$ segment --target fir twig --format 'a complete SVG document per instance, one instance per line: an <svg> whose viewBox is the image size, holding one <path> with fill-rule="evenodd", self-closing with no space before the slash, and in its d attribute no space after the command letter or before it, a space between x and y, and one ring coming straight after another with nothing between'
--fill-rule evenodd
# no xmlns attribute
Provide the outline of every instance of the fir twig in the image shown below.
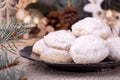
<svg viewBox="0 0 120 80"><path fill-rule="evenodd" d="M20 61L19 61L17 57L15 60L11 60L11 58L8 58L7 51L5 48L2 48L2 52L4 53L0 54L0 71L4 69L12 67L18 65Z"/></svg>
<svg viewBox="0 0 120 80"><path fill-rule="evenodd" d="M0 71L1 70L12 67L18 65L20 61L18 60L16 60L12 62L3 67L0 67Z"/></svg>
<svg viewBox="0 0 120 80"><path fill-rule="evenodd" d="M12 21L9 25L5 24L0 25L0 46L4 48L8 51L12 53L16 53L17 46L16 48L15 41L16 43L19 39L19 36L25 35L24 34L29 32L29 29L27 29L23 26L25 25L22 25L14 24ZM7 45L8 45L8 47L4 46Z"/></svg>
<svg viewBox="0 0 120 80"><path fill-rule="evenodd" d="M19 63L20 62L17 57L15 60L12 60L12 58L8 57L7 51L8 52L16 54L16 51L17 47L15 43L21 43L21 41L19 41L19 36L21 36L26 33L30 31L27 29L25 29L24 25L13 24L15 23L13 22L11 22L11 23L7 25L6 23L2 24L0 24L0 80L26 80L28 79L24 78L23 72L22 74L20 70L18 73L17 69L18 70L16 67Z"/></svg>

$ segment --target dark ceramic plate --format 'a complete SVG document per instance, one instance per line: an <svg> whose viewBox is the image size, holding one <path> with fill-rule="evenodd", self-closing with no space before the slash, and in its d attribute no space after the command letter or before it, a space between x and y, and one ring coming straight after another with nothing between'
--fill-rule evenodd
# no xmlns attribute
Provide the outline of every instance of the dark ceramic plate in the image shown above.
<svg viewBox="0 0 120 80"><path fill-rule="evenodd" d="M55 63L47 62L40 60L39 56L36 55L32 53L32 46L26 46L26 47L19 51L19 53L21 56L30 60L42 63L44 63L49 67L54 69L66 71L73 72L93 72L97 71L95 72L100 71L104 71L108 70L113 69L120 66L120 61L115 61L106 59L103 61L99 63L86 64L82 64L68 63Z"/></svg>

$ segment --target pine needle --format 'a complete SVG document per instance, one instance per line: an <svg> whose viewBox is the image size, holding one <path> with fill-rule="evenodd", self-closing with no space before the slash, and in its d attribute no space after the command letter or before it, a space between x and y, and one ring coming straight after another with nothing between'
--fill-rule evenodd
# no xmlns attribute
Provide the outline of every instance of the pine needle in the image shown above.
<svg viewBox="0 0 120 80"><path fill-rule="evenodd" d="M17 40L19 40L19 38L17 37L24 35L24 34L29 32L29 29L26 29L22 23L22 25L16 24L15 23L11 21L11 23L7 25L8 24L1 24L0 27L0 46L7 50L8 51L12 53L15 53L17 48L16 44L14 43L18 42L16 41L21 42ZM8 47L4 46L7 45L8 45Z"/></svg>
<svg viewBox="0 0 120 80"><path fill-rule="evenodd" d="M21 64L19 63L20 61L19 62L19 57L15 58L17 59L11 60L13 59L7 56L7 52L3 47L2 49L3 53L1 54L0 55L0 80L19 80L23 78L24 78L24 72L19 70L16 66ZM7 77L6 78L6 76L7 76Z"/></svg>
<svg viewBox="0 0 120 80"><path fill-rule="evenodd" d="M12 62L3 67L0 67L0 70L12 67L18 65L20 61L18 60L16 60Z"/></svg>

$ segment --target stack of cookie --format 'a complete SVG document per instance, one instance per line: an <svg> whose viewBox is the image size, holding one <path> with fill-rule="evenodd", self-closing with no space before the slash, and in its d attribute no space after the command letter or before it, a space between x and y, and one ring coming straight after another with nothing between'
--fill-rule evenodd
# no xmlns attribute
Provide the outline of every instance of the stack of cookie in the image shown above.
<svg viewBox="0 0 120 80"><path fill-rule="evenodd" d="M41 59L45 61L54 62L71 62L72 60L72 59L69 52L70 49L72 44L76 38L70 31L63 30L59 30L61 31L52 32L47 35L42 39L35 43L33 47L33 52L39 54Z"/></svg>
<svg viewBox="0 0 120 80"><path fill-rule="evenodd" d="M33 47L33 52L36 54L40 55L40 59L48 62L57 63L65 63L72 62L82 64L94 63L98 63L102 61L107 57L109 57L112 59L116 60L120 60L120 54L119 50L120 46L119 44L114 44L115 42L113 41L120 42L120 39L117 37L113 37L110 28L106 24L96 19L89 17L84 19L83 19L72 25L72 31L62 30L57 31L53 32L52 32L47 35L42 39L35 43Z"/></svg>

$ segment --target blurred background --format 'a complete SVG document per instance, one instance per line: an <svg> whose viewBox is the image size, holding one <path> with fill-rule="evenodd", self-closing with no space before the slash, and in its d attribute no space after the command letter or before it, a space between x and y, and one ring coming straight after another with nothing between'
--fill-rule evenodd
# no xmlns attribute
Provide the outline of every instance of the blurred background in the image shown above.
<svg viewBox="0 0 120 80"><path fill-rule="evenodd" d="M29 28L30 30L29 34L28 34L22 37L27 37L31 38L36 37L42 38L43 37L50 32L57 30L66 29L71 29L71 25L78 21L86 17L94 17L103 21L110 26L111 30L116 34L119 35L120 19L120 0L0 0L0 23L8 22L6 23L8 24L13 20L18 23L21 24L25 24L26 28Z"/></svg>

